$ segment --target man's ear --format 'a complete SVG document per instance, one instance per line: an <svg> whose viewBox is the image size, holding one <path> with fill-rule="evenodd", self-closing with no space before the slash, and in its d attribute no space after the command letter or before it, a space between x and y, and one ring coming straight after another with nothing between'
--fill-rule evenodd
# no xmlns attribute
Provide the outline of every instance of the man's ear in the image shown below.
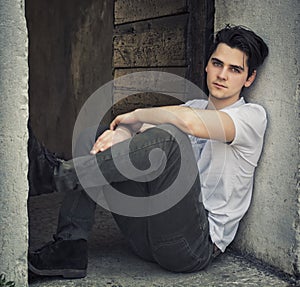
<svg viewBox="0 0 300 287"><path fill-rule="evenodd" d="M256 71L255 69L252 74L251 74L245 83L244 86L245 87L247 88L251 86L251 85L254 81L256 77L257 72Z"/></svg>

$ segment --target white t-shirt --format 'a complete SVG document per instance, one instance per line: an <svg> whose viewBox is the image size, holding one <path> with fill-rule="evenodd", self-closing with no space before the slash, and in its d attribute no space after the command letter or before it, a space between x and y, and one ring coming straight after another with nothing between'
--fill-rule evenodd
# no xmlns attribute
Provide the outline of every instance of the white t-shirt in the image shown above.
<svg viewBox="0 0 300 287"><path fill-rule="evenodd" d="M236 234L239 222L246 212L250 204L253 186L253 179L254 171L262 151L263 139L267 123L266 112L262 106L256 104L246 103L243 98L232 105L221 110L227 113L233 121L235 126L235 137L231 144L227 144L216 140L206 140L189 135L197 161L200 176L201 186L201 200L208 211L208 217L210 229L210 235L213 241L223 253L226 248L232 241ZM206 109L208 102L205 100L193 100L188 102L183 106L189 106L193 108Z"/></svg>

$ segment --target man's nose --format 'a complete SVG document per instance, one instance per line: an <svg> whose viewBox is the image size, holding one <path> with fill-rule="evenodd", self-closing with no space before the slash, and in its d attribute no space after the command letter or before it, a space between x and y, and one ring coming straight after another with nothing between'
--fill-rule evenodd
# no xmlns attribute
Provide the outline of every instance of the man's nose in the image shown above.
<svg viewBox="0 0 300 287"><path fill-rule="evenodd" d="M219 72L218 77L219 79L223 80L227 80L228 74L227 75L228 72L224 66Z"/></svg>

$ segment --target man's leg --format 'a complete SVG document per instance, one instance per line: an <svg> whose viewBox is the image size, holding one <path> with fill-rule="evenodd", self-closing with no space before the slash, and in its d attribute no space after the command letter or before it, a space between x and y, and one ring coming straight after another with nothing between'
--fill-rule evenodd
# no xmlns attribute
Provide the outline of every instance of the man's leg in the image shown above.
<svg viewBox="0 0 300 287"><path fill-rule="evenodd" d="M88 262L87 243L88 234L92 227L94 220L94 215L96 204L85 191L81 189L71 190L66 191L62 205L60 209L58 220L57 232L54 236L54 240L37 251L29 253L29 270L38 275L49 276L62 276L66 278L80 278L86 276L87 262ZM96 129L91 128L87 130L80 135L75 148L75 156L81 156L87 155L95 142L95 135ZM106 129L103 128L98 131L101 133Z"/></svg>
<svg viewBox="0 0 300 287"><path fill-rule="evenodd" d="M113 215L120 229L134 252L143 259L149 261L156 262L165 269L176 272L191 272L198 271L206 267L211 260L213 252L213 245L210 239L208 221L205 209L198 199L199 182L196 182L189 193L177 204L168 210L156 215L145 217L131 217L114 214ZM145 192L142 188L141 192ZM122 190L122 185L119 189Z"/></svg>
<svg viewBox="0 0 300 287"><path fill-rule="evenodd" d="M213 251L213 245L210 238L209 231L209 225L206 211L202 203L199 202L199 187L200 183L197 179L187 195L177 205L162 213L149 218L148 223L148 234L153 256L158 263L163 267L169 270L177 272L191 272L198 271L206 267L210 262Z"/></svg>
<svg viewBox="0 0 300 287"><path fill-rule="evenodd" d="M189 190L183 199L175 205L164 212L148 218L148 231L150 244L153 256L158 263L163 267L172 271L181 272L191 272L200 270L206 267L210 261L213 251L213 245L210 238L209 231L209 225L206 211L200 199L201 193L201 188L197 164L193 152L192 146L189 144L186 148L184 158L189 161L188 170L184 172L186 175L181 180L181 187L187 186L191 183ZM177 175L174 171L175 167L179 168L182 159L178 156L173 156L173 161L170 168L166 168L163 174L149 184L149 191L150 195L155 194L157 190L165 190L175 179ZM175 135L180 138L182 132L175 128ZM176 153L180 153L181 146L176 145ZM189 178L188 174L196 174L196 178Z"/></svg>
<svg viewBox="0 0 300 287"><path fill-rule="evenodd" d="M64 198L59 214L56 237L65 240L72 240L83 239L87 240L90 231L93 225L94 221L94 216L96 205L95 201L82 189L76 189L78 190L66 191ZM77 141L74 152L74 157L78 157L88 155L95 141L96 128L90 128L81 133ZM101 127L97 132L97 134L101 133L107 128Z"/></svg>
<svg viewBox="0 0 300 287"><path fill-rule="evenodd" d="M161 213L152 216L142 217L138 218L114 214L117 223L130 244L135 253L144 259L156 262L163 267L169 270L177 272L191 272L200 270L206 267L212 258L213 250L213 245L210 239L208 222L206 210L203 205L199 200L200 192L200 184L199 177L197 176L192 186L182 200L172 207ZM169 157L168 162L162 174L145 186L141 186L141 183L132 182L132 185L138 184L138 188L130 189L137 192L134 196L152 196L165 190L172 184L178 175L181 163L180 146L174 143L175 148ZM187 172L192 173L192 168L198 174L196 162L194 159L192 148L184 153L191 161L189 165L190 170ZM125 193L129 192L125 185L117 183L113 186ZM175 137L182 132L174 128ZM189 182L182 182L181 186L188 186Z"/></svg>
<svg viewBox="0 0 300 287"><path fill-rule="evenodd" d="M145 161L149 166L149 153L155 148L159 148L164 150L167 156L167 170L171 171L175 164L179 164L177 159L175 162L174 158L178 157L178 147L176 147L174 137L159 129L153 129L134 137L131 143L129 153L132 161L139 170L145 168ZM176 230L179 226L172 224L173 227L167 228L168 232L163 238L158 238L160 230L165 226L157 221L168 219L164 224L169 224L170 219L181 214L183 216L182 212L187 212L181 209L181 212L172 212L166 211L169 215L166 217L159 215L150 216L147 220L149 223L146 229L144 227L145 232L150 234L145 237L151 245L151 252L156 261L166 268L176 271L191 271L201 268L196 266L200 264L202 268L205 263L186 262L183 266L177 267L171 266L161 261L165 257L172 257L163 245L170 246L170 239L174 239L174 227ZM116 185L125 185L127 181L125 177L118 171L114 164L111 149L107 151L97 154L97 158L98 164L107 180L107 181ZM67 163L62 165L58 173L57 180L63 182L70 182L69 178L76 182L76 174L71 164ZM192 247L195 245L192 241L200 238L194 235L189 238L185 238L176 239L175 246L169 251L177 253L173 248L178 248L180 244L188 242L188 247L192 249L189 253L191 257L199 259L200 254L197 247ZM158 193L161 191L157 188L163 187L162 182L166 181L166 176L170 175L165 170L156 182L151 189L151 193ZM124 153L114 154L114 160L122 162L124 159ZM81 206L82 201L78 200L75 206ZM201 221L200 229L206 231ZM200 213L201 219L204 211L203 206ZM192 217L187 217L186 220L190 220L195 214L195 211ZM179 131L172 126L171 130L175 129L175 133ZM195 195L192 201L196 205ZM177 205L170 209L175 210ZM72 238L72 236L67 235L67 238ZM152 182L143 184L149 185ZM121 148L123 143L119 143ZM122 224L123 228L124 229L125 223ZM138 233L136 237L141 237ZM174 260L171 258L167 262ZM142 188L143 192L147 189ZM208 233L204 232L207 234L206 238L208 238ZM139 242L145 242L144 239ZM181 131L179 136L182 136ZM183 252L184 256L187 253ZM41 275L47 275L45 273ZM66 277L64 273L62 275ZM133 237L131 240L134 241ZM80 226L80 221L78 221Z"/></svg>

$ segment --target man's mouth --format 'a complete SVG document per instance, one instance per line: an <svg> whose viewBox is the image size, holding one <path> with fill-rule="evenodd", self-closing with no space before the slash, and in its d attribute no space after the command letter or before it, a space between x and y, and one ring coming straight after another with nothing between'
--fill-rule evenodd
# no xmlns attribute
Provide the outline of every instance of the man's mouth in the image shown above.
<svg viewBox="0 0 300 287"><path fill-rule="evenodd" d="M215 82L214 81L213 85L219 88L227 88L227 87L219 83Z"/></svg>

